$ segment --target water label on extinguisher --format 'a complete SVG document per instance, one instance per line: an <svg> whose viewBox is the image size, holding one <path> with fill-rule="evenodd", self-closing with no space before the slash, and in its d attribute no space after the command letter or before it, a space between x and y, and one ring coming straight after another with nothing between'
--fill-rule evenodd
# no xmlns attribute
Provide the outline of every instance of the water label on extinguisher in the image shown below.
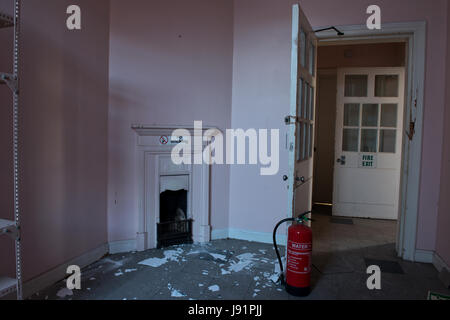
<svg viewBox="0 0 450 320"><path fill-rule="evenodd" d="M288 247L287 270L297 274L309 274L311 271L312 261L311 257L312 253L312 243L299 243L291 241L288 241Z"/></svg>

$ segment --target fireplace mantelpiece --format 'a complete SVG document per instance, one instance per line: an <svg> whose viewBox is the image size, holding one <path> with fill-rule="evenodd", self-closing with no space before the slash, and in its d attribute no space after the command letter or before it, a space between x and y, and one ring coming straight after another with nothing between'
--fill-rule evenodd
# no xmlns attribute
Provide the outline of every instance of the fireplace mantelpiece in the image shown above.
<svg viewBox="0 0 450 320"><path fill-rule="evenodd" d="M159 223L159 199L161 188L160 178L173 176L189 178L188 216L193 220L193 239L195 243L201 243L210 242L211 232L209 207L210 189L210 168L207 164L199 165L175 165L171 159L171 152L174 145L169 143L164 145L161 141L161 137L170 137L172 132L183 127L179 126L150 126L136 125L131 128L137 133L136 149L138 188L137 200L139 211L139 231L137 237L137 249L140 251L157 247L157 223ZM192 154L203 151L193 149ZM192 131L187 126L187 130Z"/></svg>

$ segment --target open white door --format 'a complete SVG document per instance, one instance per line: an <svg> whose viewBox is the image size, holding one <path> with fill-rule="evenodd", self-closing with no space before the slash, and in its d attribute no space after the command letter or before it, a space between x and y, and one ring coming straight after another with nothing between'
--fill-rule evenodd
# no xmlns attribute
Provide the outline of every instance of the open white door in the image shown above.
<svg viewBox="0 0 450 320"><path fill-rule="evenodd" d="M402 143L402 138L405 85L405 73L404 68L360 68L356 69L338 69L337 107L335 152L336 160L334 174L333 215L340 216L396 220L398 216Z"/></svg>
<svg viewBox="0 0 450 320"><path fill-rule="evenodd" d="M312 191L314 126L316 83L316 56L317 40L314 32L299 5L293 5L292 51L291 82L291 103L290 114L286 119L286 124L290 126L289 133L289 176L286 177L289 183L289 201L288 205L289 213L292 217L296 217L300 214L311 210L312 200Z"/></svg>

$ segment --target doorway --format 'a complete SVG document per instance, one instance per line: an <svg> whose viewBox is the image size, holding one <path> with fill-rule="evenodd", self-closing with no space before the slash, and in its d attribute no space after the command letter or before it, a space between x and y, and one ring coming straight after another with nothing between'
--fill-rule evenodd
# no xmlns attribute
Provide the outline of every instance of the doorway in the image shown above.
<svg viewBox="0 0 450 320"><path fill-rule="evenodd" d="M394 245L396 243L400 208L402 154L406 84L407 54L408 44L406 39L398 39L385 42L372 42L348 41L343 44L337 41L321 43L318 48L318 54L316 122L314 151L313 210L316 222L312 225L315 230L316 243L319 250L359 249L368 246Z"/></svg>

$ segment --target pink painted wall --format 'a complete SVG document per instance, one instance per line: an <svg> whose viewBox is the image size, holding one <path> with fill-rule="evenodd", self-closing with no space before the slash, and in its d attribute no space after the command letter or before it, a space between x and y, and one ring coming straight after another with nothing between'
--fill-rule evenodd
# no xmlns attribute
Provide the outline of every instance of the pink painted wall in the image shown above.
<svg viewBox="0 0 450 320"><path fill-rule="evenodd" d="M74 2L64 0L24 1L24 22L22 84L22 173L24 268L25 278L31 278L106 242L134 239L137 231L136 191L134 146L135 134L130 128L132 123L159 124L191 124L195 119L222 128L281 128L281 147L286 129L282 120L289 111L291 14L292 0L202 0L182 1L110 0L89 1L79 0L83 8L83 31L76 33L65 30L65 8ZM442 153L444 124L445 80L450 70L441 67L446 63L447 33L442 31L448 20L446 0L380 0L384 22L427 20L428 24L424 141L417 248L435 249L441 171L447 175L448 149ZM261 178L258 167L214 167L212 175L212 223L214 229L234 228L270 233L276 221L286 216L287 192L281 177L287 173L287 151L282 147L279 176ZM368 2L355 0L302 0L301 5L314 26L352 24L364 24ZM9 212L11 188L2 178L0 204ZM446 258L449 245L442 227L438 231L437 248ZM439 223L448 221L446 197L441 195ZM2 115L0 120L5 134L0 140L3 148L8 148L7 118ZM5 169L11 160L2 154L0 166ZM2 67L5 62L3 47L0 56ZM9 5L9 0L0 0L0 6ZM8 173L1 170L0 177L7 179ZM108 120L108 70L109 74L109 116ZM443 192L449 188L443 181ZM0 268L10 268L2 262ZM0 241L0 250L6 244Z"/></svg>
<svg viewBox="0 0 450 320"><path fill-rule="evenodd" d="M186 125L193 125L194 120L203 120L205 125L214 126L224 129L230 127L231 117L231 100L233 8L231 0L176 0L168 2L164 0L135 0L129 1L111 0L110 63L109 148L108 211L109 241L115 241L135 239L138 230L137 183L135 172L136 160L135 156L136 134L131 128L131 124ZM222 229L228 227L228 203L229 169L224 166L214 166L212 170L211 220L213 229Z"/></svg>
<svg viewBox="0 0 450 320"><path fill-rule="evenodd" d="M450 265L450 238L449 234L450 226L450 151L450 74L450 41L447 41L447 48L446 71L446 94L444 122L444 135L441 180L441 185L439 207L439 212L437 228L437 232L436 251L449 267ZM447 25L447 39L450 37L450 2L447 2L447 9L448 14Z"/></svg>
<svg viewBox="0 0 450 320"><path fill-rule="evenodd" d="M21 71L21 197L23 244L23 269L25 281L104 244L107 240L106 217L107 133L109 2L105 0L81 0L77 1L61 0L23 1L23 25ZM83 31L69 32L66 27L66 8L71 4L81 4ZM0 0L0 6L10 4L10 0ZM6 187L10 199L10 188L2 184L2 195ZM12 206L2 199L2 208ZM2 101L1 107L6 107Z"/></svg>
<svg viewBox="0 0 450 320"><path fill-rule="evenodd" d="M286 129L282 121L289 111L291 28L291 6L298 1L284 0L234 0L234 46L232 127L252 128L250 127L279 128L283 145ZM421 175L417 248L431 250L435 249L440 179L441 170L445 79L445 57L447 40L445 29L447 21L446 0L429 1L425 0L379 0L374 3L381 6L383 22L427 21L427 44L424 128L423 137L423 155ZM282 182L282 175L287 174L287 150L281 149L281 166L279 176L266 178L260 177L258 168L232 167L230 181L230 227L263 232L270 232L276 220L286 216L287 201L286 184ZM365 24L367 17L365 13L368 5L375 2L356 0L303 0L299 2L314 27L334 25Z"/></svg>

